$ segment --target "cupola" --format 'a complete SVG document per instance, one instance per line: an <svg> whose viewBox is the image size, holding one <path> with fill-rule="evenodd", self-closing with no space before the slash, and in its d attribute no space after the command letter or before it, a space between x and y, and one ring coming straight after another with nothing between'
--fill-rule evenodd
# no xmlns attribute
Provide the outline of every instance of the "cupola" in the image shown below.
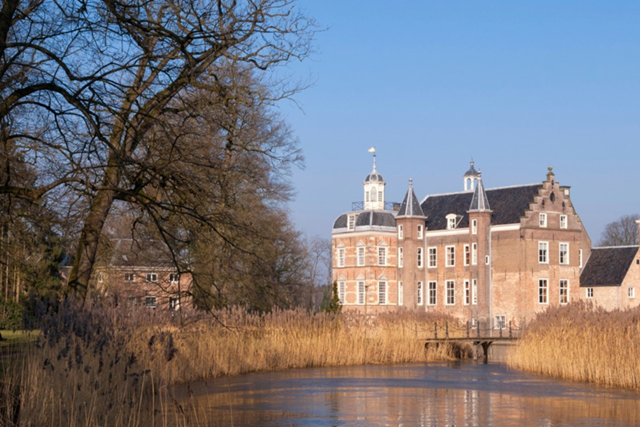
<svg viewBox="0 0 640 427"><path fill-rule="evenodd" d="M385 198L385 183L382 176L377 172L376 165L376 151L374 147L371 147L368 151L373 154L373 171L365 177L364 184L364 210L384 210Z"/></svg>
<svg viewBox="0 0 640 427"><path fill-rule="evenodd" d="M464 175L463 179L464 191L474 191L477 182L479 177L479 172L475 169L473 159L470 162L470 168Z"/></svg>

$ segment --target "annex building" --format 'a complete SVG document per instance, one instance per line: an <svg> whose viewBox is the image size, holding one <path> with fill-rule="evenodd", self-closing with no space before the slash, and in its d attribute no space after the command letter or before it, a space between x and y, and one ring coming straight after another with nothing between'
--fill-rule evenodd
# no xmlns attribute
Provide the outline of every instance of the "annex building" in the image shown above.
<svg viewBox="0 0 640 427"><path fill-rule="evenodd" d="M344 310L356 310L370 314L398 310L437 311L496 328L512 322L516 327L550 306L568 304L571 300L586 299L610 309L640 305L640 296L635 297L635 288L640 286L640 255L638 246L615 248L592 248L592 242L572 204L569 187L559 184L550 166L543 181L537 183L485 189L480 171L473 164L463 176L463 188L461 192L427 195L418 200L411 180L402 204L386 204L385 181L376 168L376 159L374 153L373 170L363 180L364 202L336 218L332 229L333 275Z"/></svg>

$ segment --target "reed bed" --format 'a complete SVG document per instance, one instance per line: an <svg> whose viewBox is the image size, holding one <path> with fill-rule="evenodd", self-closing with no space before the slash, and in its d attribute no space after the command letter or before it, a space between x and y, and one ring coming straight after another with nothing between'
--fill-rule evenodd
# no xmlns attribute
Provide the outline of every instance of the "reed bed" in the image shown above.
<svg viewBox="0 0 640 427"><path fill-rule="evenodd" d="M45 317L37 344L22 352L5 374L0 389L0 425L43 426L74 425L91 426L206 425L203 421L194 422L193 413L186 412L171 394L169 385L250 372L312 367L419 362L454 359L453 350L447 346L425 349L423 339L432 332L434 323L456 322L447 316L406 313L380 315L375 318L348 314L309 313L303 310L277 311L261 315L248 313L239 309L228 309L203 317L191 312L185 325L170 314L127 307L113 307L103 303L81 305L66 301L56 313Z"/></svg>
<svg viewBox="0 0 640 427"><path fill-rule="evenodd" d="M564 307L551 308L536 317L527 329L516 348L508 354L507 365L517 369L564 379L632 389L640 389L640 366L636 360L640 351L640 309L617 310L609 312L584 302L577 302Z"/></svg>

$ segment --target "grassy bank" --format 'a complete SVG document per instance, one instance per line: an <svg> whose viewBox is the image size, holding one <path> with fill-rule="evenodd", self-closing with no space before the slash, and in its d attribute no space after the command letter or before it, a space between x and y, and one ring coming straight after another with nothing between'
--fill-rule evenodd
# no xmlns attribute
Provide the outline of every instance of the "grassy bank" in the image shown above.
<svg viewBox="0 0 640 427"><path fill-rule="evenodd" d="M608 312L585 303L573 303L565 307L551 308L538 316L531 324L515 349L510 352L507 361L508 367L564 379L587 382L602 385L636 389L640 389L640 366L637 361L640 350L640 309Z"/></svg>
<svg viewBox="0 0 640 427"><path fill-rule="evenodd" d="M24 362L6 376L2 389L0 407L1 425L88 425L92 426L181 425L190 425L194 423L170 394L168 385L228 375L295 368L386 363L401 363L451 359L452 355L447 347L432 348L426 351L421 340L433 330L433 321L454 323L447 317L412 313L382 315L372 318L355 315L310 314L303 310L279 311L264 315L250 314L240 310L220 311L213 316L197 318L192 314L185 325L180 325L167 313L121 307L95 306L82 310L68 302L45 321L37 344L26 349L20 356Z"/></svg>

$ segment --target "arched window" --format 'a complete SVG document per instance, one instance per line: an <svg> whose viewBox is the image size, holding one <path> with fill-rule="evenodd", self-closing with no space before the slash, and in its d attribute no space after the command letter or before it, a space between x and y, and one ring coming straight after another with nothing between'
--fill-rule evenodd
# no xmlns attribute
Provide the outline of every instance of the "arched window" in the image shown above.
<svg viewBox="0 0 640 427"><path fill-rule="evenodd" d="M371 201L373 202L377 202L377 189L374 187L372 187L371 190Z"/></svg>

